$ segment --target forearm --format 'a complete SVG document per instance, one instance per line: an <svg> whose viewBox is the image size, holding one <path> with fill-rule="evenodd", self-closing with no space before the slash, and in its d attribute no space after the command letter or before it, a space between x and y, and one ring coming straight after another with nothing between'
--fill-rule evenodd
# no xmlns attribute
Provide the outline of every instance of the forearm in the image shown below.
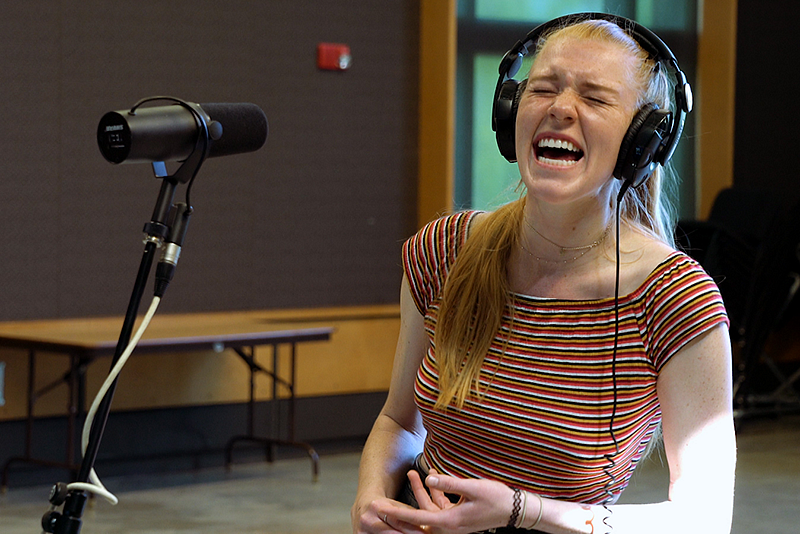
<svg viewBox="0 0 800 534"><path fill-rule="evenodd" d="M527 508L524 519L520 525L522 528L531 529L539 518L535 529L552 534L571 534L575 533L602 534L606 533L615 534L671 534L678 532L689 534L729 534L731 521L730 506L715 499L689 503L678 503L670 501L648 504L626 504L605 506L574 503L544 498L540 501L535 495L529 492L527 496ZM539 520L540 508L542 513Z"/></svg>
<svg viewBox="0 0 800 534"><path fill-rule="evenodd" d="M405 479L406 474L415 457L422 449L424 437L416 432L405 429L394 420L382 413L377 419L369 436L362 452L359 470L358 501L362 495L368 495L372 498L385 497L394 498Z"/></svg>
<svg viewBox="0 0 800 534"><path fill-rule="evenodd" d="M723 417L705 424L704 431L695 436L691 447L686 447L678 452L672 447L667 447L667 457L671 459L669 501L649 504L618 504L606 506L587 505L543 498L542 520L537 529L554 534L582 532L597 534L609 533L618 534L653 534L681 532L685 534L730 534L732 519L736 455L734 434L730 418ZM529 492L525 526L530 527L539 513L538 499ZM676 461L675 456L680 456L680 461Z"/></svg>

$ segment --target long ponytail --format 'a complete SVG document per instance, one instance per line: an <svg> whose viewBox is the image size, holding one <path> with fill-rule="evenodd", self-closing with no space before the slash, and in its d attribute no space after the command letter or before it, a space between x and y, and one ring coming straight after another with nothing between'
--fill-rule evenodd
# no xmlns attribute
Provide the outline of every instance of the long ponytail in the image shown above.
<svg viewBox="0 0 800 534"><path fill-rule="evenodd" d="M474 385L476 391L484 358L500 327L503 315L509 307L509 286L507 272L508 258L519 237L525 201L521 199L510 203L474 222L466 242L448 276L445 285L434 338L439 376L440 395L436 405L438 409L444 409L455 399L456 406L461 408Z"/></svg>

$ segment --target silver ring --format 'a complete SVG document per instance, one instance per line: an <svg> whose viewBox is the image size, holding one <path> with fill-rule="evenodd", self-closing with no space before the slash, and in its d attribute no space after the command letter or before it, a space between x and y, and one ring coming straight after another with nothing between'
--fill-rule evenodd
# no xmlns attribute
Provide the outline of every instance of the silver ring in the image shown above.
<svg viewBox="0 0 800 534"><path fill-rule="evenodd" d="M388 515L386 514L384 514L383 518L383 522L387 524L388 524Z"/></svg>

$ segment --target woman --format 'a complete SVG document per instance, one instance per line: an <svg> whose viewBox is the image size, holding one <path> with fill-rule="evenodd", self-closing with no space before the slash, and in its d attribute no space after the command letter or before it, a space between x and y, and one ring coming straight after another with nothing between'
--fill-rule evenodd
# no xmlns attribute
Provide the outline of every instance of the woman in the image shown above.
<svg viewBox="0 0 800 534"><path fill-rule="evenodd" d="M464 212L433 221L405 244L401 302L401 330L388 398L363 451L359 487L352 513L354 533L462 533L504 531L652 533L675 532L712 534L730 532L735 454L731 392L731 361L726 314L715 285L695 262L673 248L659 193L662 170L621 198L619 229L615 230L614 208L623 182L614 178L620 146L635 116L649 102L666 110L670 103L665 73L639 44L612 21L584 20L543 34L526 83L522 84L516 115L515 148L525 195L492 213ZM644 505L614 505L659 427L670 472L668 501Z"/></svg>

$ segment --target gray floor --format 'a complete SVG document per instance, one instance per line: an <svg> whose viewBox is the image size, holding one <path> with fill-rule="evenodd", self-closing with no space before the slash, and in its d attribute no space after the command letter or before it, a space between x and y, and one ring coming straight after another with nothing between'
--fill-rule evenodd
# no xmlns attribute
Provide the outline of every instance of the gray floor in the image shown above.
<svg viewBox="0 0 800 534"><path fill-rule="evenodd" d="M189 473L104 479L105 485L121 499L115 507L99 499L84 515L82 534L143 533L148 534L195 533L346 534L350 532L349 509L356 488L358 453L322 455L319 482L312 482L310 463L304 458L234 466L231 472L213 469ZM800 417L795 416L747 422L738 435L739 457L733 534L783 534L800 532ZM40 531L39 519L47 509L48 487L12 489L0 499L0 534L32 534ZM667 473L657 457L642 465L624 496L625 502L649 502L664 499Z"/></svg>

